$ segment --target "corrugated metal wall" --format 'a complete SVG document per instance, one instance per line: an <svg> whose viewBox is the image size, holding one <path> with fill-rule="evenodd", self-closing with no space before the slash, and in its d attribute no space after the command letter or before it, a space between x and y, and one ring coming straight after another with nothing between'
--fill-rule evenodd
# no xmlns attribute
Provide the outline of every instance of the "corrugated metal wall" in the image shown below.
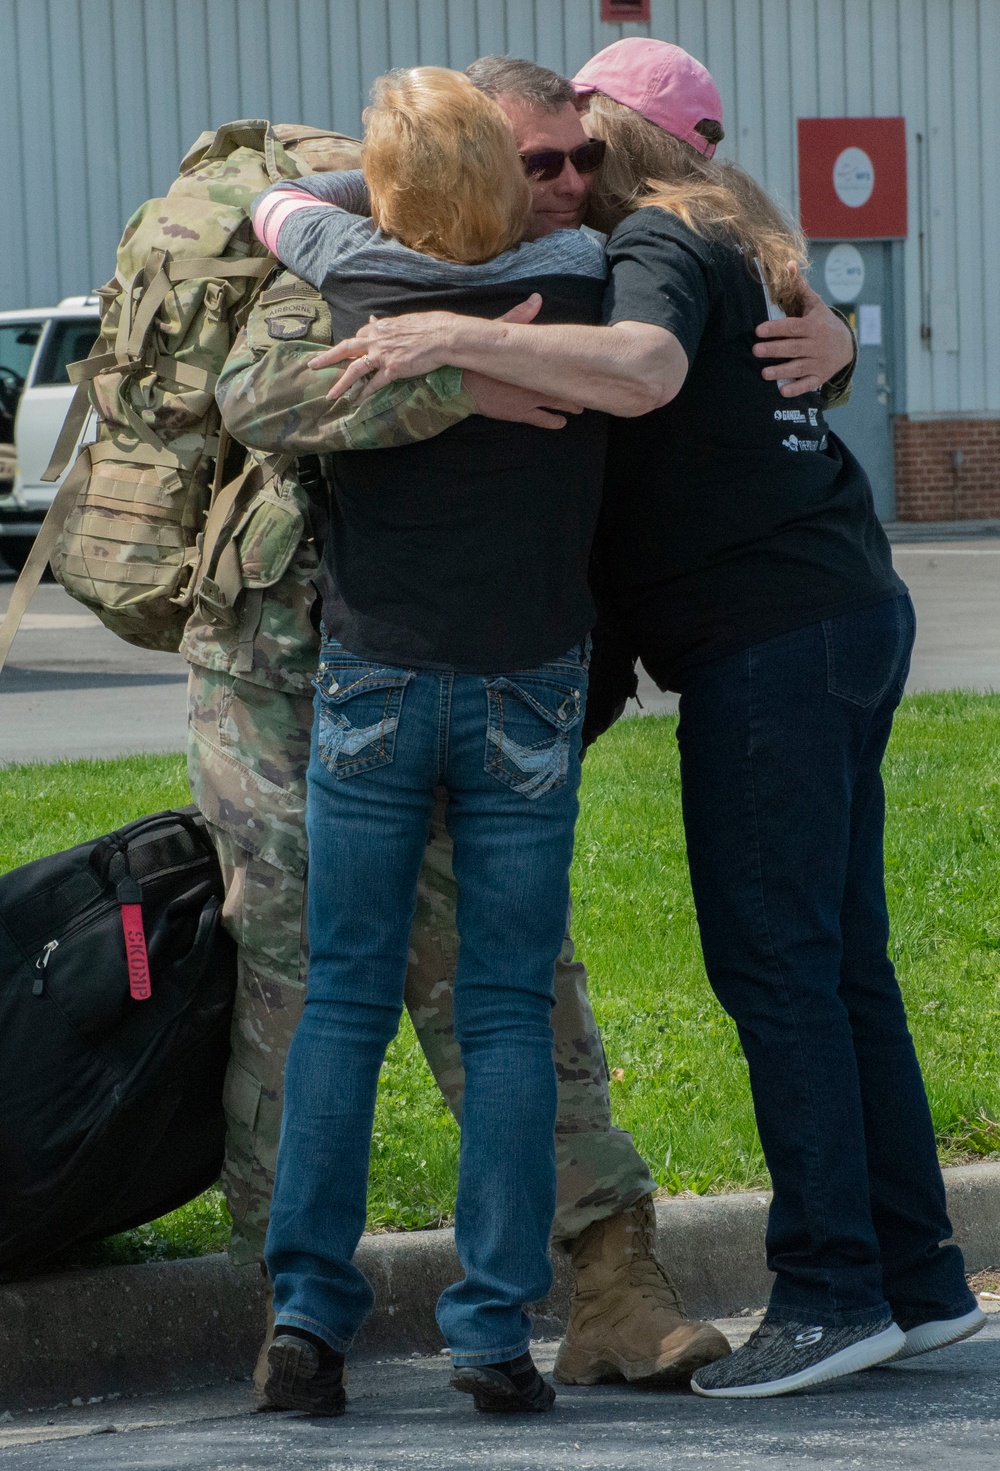
<svg viewBox="0 0 1000 1471"><path fill-rule="evenodd" d="M44 305L108 278L121 225L139 201L166 187L185 148L201 130L237 116L265 116L356 131L371 78L390 66L423 63L463 66L476 56L496 51L528 56L570 75L594 51L620 35L647 29L601 25L598 0L0 0L0 307ZM1000 273L988 267L1000 226L1000 0L652 0L652 35L679 42L709 64L727 109L727 150L788 204L795 204L795 117L902 113L907 118L910 161L911 238L906 247L907 407L912 411L1000 411ZM948 314L957 295L958 351L928 351L919 340L922 310ZM917 256L918 133L922 136L927 247L923 297Z"/></svg>

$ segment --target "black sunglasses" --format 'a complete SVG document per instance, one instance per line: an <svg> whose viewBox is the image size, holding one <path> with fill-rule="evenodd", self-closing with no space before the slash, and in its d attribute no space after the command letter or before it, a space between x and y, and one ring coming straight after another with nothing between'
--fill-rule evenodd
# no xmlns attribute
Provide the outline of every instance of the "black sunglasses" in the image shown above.
<svg viewBox="0 0 1000 1471"><path fill-rule="evenodd" d="M601 139L594 139L568 152L561 150L546 150L520 154L527 177L545 181L555 180L562 174L567 158L580 175L592 174L600 167L606 152L606 142Z"/></svg>

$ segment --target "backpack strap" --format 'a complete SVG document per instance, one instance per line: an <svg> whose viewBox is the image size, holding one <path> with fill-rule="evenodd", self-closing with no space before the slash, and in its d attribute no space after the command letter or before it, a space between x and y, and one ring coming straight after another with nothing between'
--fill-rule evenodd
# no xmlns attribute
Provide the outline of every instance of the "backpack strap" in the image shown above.
<svg viewBox="0 0 1000 1471"><path fill-rule="evenodd" d="M85 447L81 452L74 467L66 478L48 510L12 592L9 604L0 627L0 672L4 666L12 644L31 599L34 594L79 492L87 482L90 472L89 448Z"/></svg>
<svg viewBox="0 0 1000 1471"><path fill-rule="evenodd" d="M57 481L69 462L91 407L88 384L90 379L114 366L114 355L101 350L103 346L99 333L87 358L68 365L67 372L70 382L77 385L52 452L49 463L40 479L47 483Z"/></svg>
<svg viewBox="0 0 1000 1471"><path fill-rule="evenodd" d="M87 382L80 381L77 386L55 444L48 464L41 478L43 482L49 483L57 481L69 462L91 408Z"/></svg>
<svg viewBox="0 0 1000 1471"><path fill-rule="evenodd" d="M275 256L268 254L261 256L251 256L228 260L212 258L187 258L170 261L167 267L171 285L193 278L210 277L266 277L275 267Z"/></svg>
<svg viewBox="0 0 1000 1471"><path fill-rule="evenodd" d="M263 150L266 170L273 183L288 176L289 161L271 123L263 119L233 121L217 129L209 146L202 156L205 160L227 156L237 147L248 146L256 150Z"/></svg>

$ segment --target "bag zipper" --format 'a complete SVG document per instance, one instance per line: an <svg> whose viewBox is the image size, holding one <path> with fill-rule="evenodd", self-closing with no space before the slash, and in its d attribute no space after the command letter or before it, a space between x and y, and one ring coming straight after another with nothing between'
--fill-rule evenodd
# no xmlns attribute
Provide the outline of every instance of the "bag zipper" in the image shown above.
<svg viewBox="0 0 1000 1471"><path fill-rule="evenodd" d="M41 995L44 987L44 977L42 973L47 967L52 954L59 946L60 942L56 939L46 943L36 963L36 969L38 973L33 984L32 991L34 995Z"/></svg>

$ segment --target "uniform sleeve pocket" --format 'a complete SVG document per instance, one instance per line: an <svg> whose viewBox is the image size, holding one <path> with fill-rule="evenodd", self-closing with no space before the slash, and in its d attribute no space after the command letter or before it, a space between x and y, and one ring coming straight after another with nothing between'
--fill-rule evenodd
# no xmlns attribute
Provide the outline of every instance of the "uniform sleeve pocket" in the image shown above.
<svg viewBox="0 0 1000 1471"><path fill-rule="evenodd" d="M288 493L272 494L265 491L250 510L236 537L243 586L251 590L273 587L284 575L302 538L304 527L304 512L294 497Z"/></svg>

